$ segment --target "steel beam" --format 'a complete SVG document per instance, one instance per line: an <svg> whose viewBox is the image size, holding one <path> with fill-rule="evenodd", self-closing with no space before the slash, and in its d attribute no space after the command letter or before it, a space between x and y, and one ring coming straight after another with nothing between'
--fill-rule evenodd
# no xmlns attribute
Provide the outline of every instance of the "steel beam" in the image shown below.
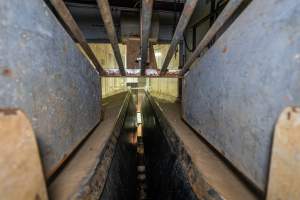
<svg viewBox="0 0 300 200"><path fill-rule="evenodd" d="M226 6L217 19L212 26L208 31L201 41L197 46L193 53L190 55L187 61L183 67L181 73L182 75L187 72L192 63L195 61L200 54L207 46L214 37L223 26L230 18L238 8L243 2L245 0L230 0L227 4Z"/></svg>
<svg viewBox="0 0 300 200"><path fill-rule="evenodd" d="M168 66L176 50L178 44L192 15L198 1L199 0L187 0L178 23L174 34L172 40L166 57L163 64L161 71L161 75L163 75L165 73L166 73Z"/></svg>
<svg viewBox="0 0 300 200"><path fill-rule="evenodd" d="M141 75L144 75L145 73L145 69L147 62L148 54L148 50L149 38L151 27L152 12L153 4L153 0L143 0L142 3L141 21Z"/></svg>
<svg viewBox="0 0 300 200"><path fill-rule="evenodd" d="M125 71L124 66L121 55L119 45L118 38L116 33L114 24L111 12L110 7L108 0L97 0L97 3L105 26L106 32L107 30L107 35L109 39L112 46L113 51L115 56L115 58L119 67L119 69L122 75L125 75Z"/></svg>
<svg viewBox="0 0 300 200"><path fill-rule="evenodd" d="M97 70L101 75L105 72L102 67L101 65L98 61L95 55L89 46L84 36L79 27L72 16L70 12L63 1L64 0L50 0L50 1L57 12L73 36L78 42L86 54L92 62Z"/></svg>

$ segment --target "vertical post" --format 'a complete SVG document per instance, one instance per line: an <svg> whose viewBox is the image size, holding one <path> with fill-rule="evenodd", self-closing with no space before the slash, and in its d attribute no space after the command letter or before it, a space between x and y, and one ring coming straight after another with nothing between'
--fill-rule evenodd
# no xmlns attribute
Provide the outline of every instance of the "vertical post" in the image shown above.
<svg viewBox="0 0 300 200"><path fill-rule="evenodd" d="M152 12L153 6L153 0L142 0L141 22L141 75L144 75L145 73L145 66L147 62L148 56L148 51L149 39L151 27Z"/></svg>
<svg viewBox="0 0 300 200"><path fill-rule="evenodd" d="M113 51L117 62L119 67L120 73L124 76L126 75L122 58L120 51L119 46L118 38L116 33L114 24L111 12L110 7L108 0L97 0L97 2L104 24L105 27L107 32L107 35L109 39L112 46Z"/></svg>
<svg viewBox="0 0 300 200"><path fill-rule="evenodd" d="M185 45L182 39L179 44L179 65L178 69L182 69L183 66L185 61ZM181 102L182 96L182 80L180 77L178 80L178 94L177 101L180 102Z"/></svg>

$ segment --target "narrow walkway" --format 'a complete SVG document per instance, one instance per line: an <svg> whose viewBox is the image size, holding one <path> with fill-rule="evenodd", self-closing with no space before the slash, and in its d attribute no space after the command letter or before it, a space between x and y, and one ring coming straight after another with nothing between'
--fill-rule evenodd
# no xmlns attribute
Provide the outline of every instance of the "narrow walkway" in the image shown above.
<svg viewBox="0 0 300 200"><path fill-rule="evenodd" d="M193 191L203 196L203 192L207 192L213 185L213 190L225 199L240 200L240 199L247 200L259 199L257 197L229 166L225 164L223 160L201 139L197 136L193 130L191 130L181 118L181 109L180 104L170 102L152 97L154 104L154 110L158 113L160 124L164 130L170 130L170 126L176 137L178 137L181 144L190 157L193 165L188 169L191 176L190 178L190 182L193 186ZM202 183L206 181L206 186Z"/></svg>
<svg viewBox="0 0 300 200"><path fill-rule="evenodd" d="M120 114L126 111L120 111L124 102L127 93L122 93L107 98L103 100L104 117L102 122L100 124L87 139L73 157L66 165L62 171L49 186L49 195L51 199L59 200L76 199L86 195L100 195L103 188L110 164L110 159L107 159L113 155L105 155L105 159L103 161L103 155L106 151L106 147L111 137L114 133L114 130ZM101 165L100 170L98 167ZM113 154L113 151L109 153ZM98 188L93 188L94 186Z"/></svg>

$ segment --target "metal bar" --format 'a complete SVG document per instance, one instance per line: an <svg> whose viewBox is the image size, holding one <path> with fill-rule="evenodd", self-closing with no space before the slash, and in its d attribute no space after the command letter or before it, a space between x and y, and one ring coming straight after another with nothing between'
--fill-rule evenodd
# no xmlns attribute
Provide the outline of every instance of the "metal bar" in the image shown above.
<svg viewBox="0 0 300 200"><path fill-rule="evenodd" d="M179 44L179 65L178 69L181 70L184 64L185 60L185 43L182 39ZM179 79L178 82L178 96L177 100L180 102L181 102L182 96L182 79Z"/></svg>
<svg viewBox="0 0 300 200"><path fill-rule="evenodd" d="M113 51L118 65L121 73L123 74L121 75L125 75L125 71L124 66L121 55L120 51L119 46L118 38L116 33L114 24L111 12L110 7L108 0L97 0L97 3L105 26L106 32L107 30L107 35L109 39L112 46Z"/></svg>
<svg viewBox="0 0 300 200"><path fill-rule="evenodd" d="M95 55L89 46L84 36L79 27L72 16L70 12L63 1L64 0L51 0L51 2L53 6L66 25L73 36L78 42L88 57L94 65L97 70L100 74L102 76L105 72L101 65L98 61Z"/></svg>
<svg viewBox="0 0 300 200"><path fill-rule="evenodd" d="M152 12L153 4L153 0L143 0L142 3L141 22L141 75L144 75L145 73L145 66L147 62L148 54L148 49L149 39L151 27Z"/></svg>
<svg viewBox="0 0 300 200"><path fill-rule="evenodd" d="M183 77L179 75L180 71L181 70L171 70L166 73L162 76L160 76L160 70L154 69L145 69L145 73L143 76L143 77L156 78L181 78ZM140 69L125 69L126 75L124 76L129 77L142 77ZM121 73L120 73L119 69L106 69L106 75L102 77L121 77Z"/></svg>
<svg viewBox="0 0 300 200"><path fill-rule="evenodd" d="M186 73L191 65L197 58L199 55L207 46L221 28L234 13L237 9L243 2L245 0L230 0L227 4L226 6L217 19L201 41L197 46L197 47L194 52L190 55L181 72L182 75Z"/></svg>
<svg viewBox="0 0 300 200"><path fill-rule="evenodd" d="M198 1L199 0L187 0L184 7L183 11L178 23L173 37L171 43L166 57L163 64L161 71L161 75L163 75L167 70L169 64L175 51L178 44L189 21L191 16L192 16L193 12Z"/></svg>

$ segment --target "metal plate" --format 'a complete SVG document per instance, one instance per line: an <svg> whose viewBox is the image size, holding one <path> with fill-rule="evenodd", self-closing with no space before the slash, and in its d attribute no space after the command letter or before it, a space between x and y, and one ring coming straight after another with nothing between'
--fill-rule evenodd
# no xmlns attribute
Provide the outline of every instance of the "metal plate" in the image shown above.
<svg viewBox="0 0 300 200"><path fill-rule="evenodd" d="M268 185L267 200L282 199L300 199L300 189L299 191L300 177L300 144L299 140L300 126L300 107L288 107L282 112L275 127L275 131L274 135L270 168Z"/></svg>
<svg viewBox="0 0 300 200"><path fill-rule="evenodd" d="M270 151L274 125L282 109L288 105L299 105L300 101L300 11L300 1L294 0L278 1L274 0L266 1L253 1L240 16L218 40L214 45L202 58L197 60L193 65L190 72L186 75L183 87L183 116L186 121L210 143L218 150L239 170L255 184L259 189L264 190L265 188L269 163Z"/></svg>
<svg viewBox="0 0 300 200"><path fill-rule="evenodd" d="M9 109L0 109L0 186L1 199L11 200L18 199L25 199L48 200L47 191L42 170L41 162L36 140L35 135L28 119L21 110ZM29 180L31 184L26 184Z"/></svg>
<svg viewBox="0 0 300 200"><path fill-rule="evenodd" d="M66 32L42 0L28 0L21 3L17 0L12 0L8 1L0 1L0 107L11 107L20 108L29 116L38 140L39 147L42 155L46 176L51 175L73 150L79 143L100 120L100 83L98 74L88 61L77 48L71 38Z"/></svg>

